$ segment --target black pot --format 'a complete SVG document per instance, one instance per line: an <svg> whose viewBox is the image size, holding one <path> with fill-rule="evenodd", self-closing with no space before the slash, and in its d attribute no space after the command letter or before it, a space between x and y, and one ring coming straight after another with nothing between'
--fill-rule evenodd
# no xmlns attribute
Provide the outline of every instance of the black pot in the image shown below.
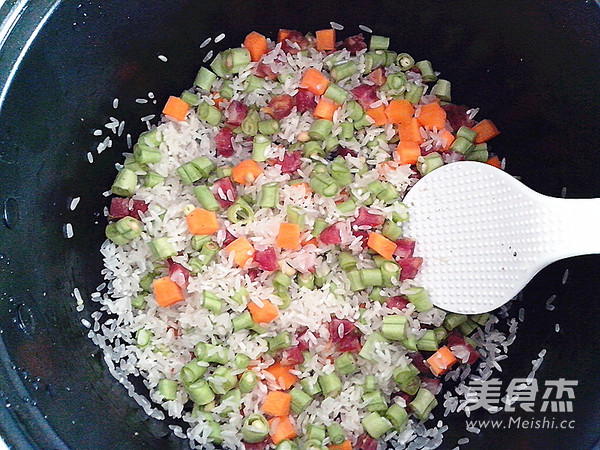
<svg viewBox="0 0 600 450"><path fill-rule="evenodd" d="M134 136L144 128L138 117L159 112L169 94L177 95L189 85L208 50L219 50L238 44L251 29L274 38L277 28L299 29L304 32L328 27L331 20L346 25L342 35L356 34L359 24L369 25L377 34L390 36L393 48L431 61L453 84L453 96L456 102L481 107L481 117L491 118L503 132L493 143L493 150L508 161L507 170L541 193L558 197L565 186L567 197L600 197L600 76L600 10L594 1L413 1L357 2L209 1L28 1L7 0L1 8L0 109L0 199L4 204L4 224L0 226L0 389L4 406L0 408L0 429L7 443L17 449L182 448L186 445L170 434L166 423L150 420L107 371L99 351L88 339L80 320L89 316L96 306L86 298L102 280L99 249L105 224L101 212L108 200L101 193L109 188L126 143L116 138L114 148L97 155L94 149L98 139L90 133L113 115L127 121L127 131ZM465 417L460 414L444 420L450 427L442 448L452 448L460 437L468 436L471 442L462 448L572 449L597 447L600 434L600 362L595 344L600 342L600 260L594 255L558 262L543 270L524 291L524 300L512 307L525 309L525 320L503 366L504 387L515 377L526 377L542 347L548 351L537 377L540 388L534 413L502 412L493 416L480 410L472 415L479 419L553 419L556 429L485 429L478 436L465 432ZM578 381L572 412L540 413L543 384L561 378ZM86 300L86 311L77 314L72 291L77 286ZM225 31L226 39L201 50L200 42ZM158 102L139 105L133 101L151 91ZM82 201L75 211L68 210L69 199L80 195ZM75 237L65 240L63 224L72 223ZM555 293L556 311L546 310L546 300ZM111 109L114 96L121 100L118 110ZM87 163L87 151L94 153L94 165ZM570 272L565 285L560 282L566 269ZM158 54L168 55L167 64L157 58Z"/></svg>

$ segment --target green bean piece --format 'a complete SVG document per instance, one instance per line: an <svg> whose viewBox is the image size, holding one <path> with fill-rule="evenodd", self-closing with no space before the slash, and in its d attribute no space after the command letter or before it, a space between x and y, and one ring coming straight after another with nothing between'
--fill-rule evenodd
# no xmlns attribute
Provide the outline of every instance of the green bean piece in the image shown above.
<svg viewBox="0 0 600 450"><path fill-rule="evenodd" d="M169 401L176 400L178 384L175 380L165 379L160 379L158 383L158 393L162 396L164 400Z"/></svg>
<svg viewBox="0 0 600 450"><path fill-rule="evenodd" d="M197 199L203 208L210 211L216 211L220 210L220 206L214 195L208 186L204 185L194 186L194 193Z"/></svg>
<svg viewBox="0 0 600 450"><path fill-rule="evenodd" d="M371 118L366 114L361 118L353 123L355 129L358 130L371 126L373 123Z"/></svg>
<svg viewBox="0 0 600 450"><path fill-rule="evenodd" d="M461 332L464 336L468 336L469 335L478 327L477 323L469 319L466 319L468 320L459 325L459 328Z"/></svg>
<svg viewBox="0 0 600 450"><path fill-rule="evenodd" d="M295 414L299 414L303 411L309 406L312 401L312 397L299 388L295 387L290 391L291 397L291 409Z"/></svg>
<svg viewBox="0 0 600 450"><path fill-rule="evenodd" d="M410 302L414 304L415 308L418 312L422 312L430 310L433 306L428 294L422 287L413 287L406 289L404 293Z"/></svg>
<svg viewBox="0 0 600 450"><path fill-rule="evenodd" d="M148 244L156 260L164 260L177 255L177 251L173 247L169 241L167 237L162 237L153 240Z"/></svg>
<svg viewBox="0 0 600 450"><path fill-rule="evenodd" d="M136 344L139 348L143 349L147 347L150 343L153 336L153 335L150 331L143 328L139 329L136 333Z"/></svg>
<svg viewBox="0 0 600 450"><path fill-rule="evenodd" d="M250 52L245 48L232 48L222 52L223 64L225 71L229 73L234 74L239 73L244 70L251 61Z"/></svg>
<svg viewBox="0 0 600 450"><path fill-rule="evenodd" d="M246 224L251 222L254 218L254 213L251 206L242 198L239 198L236 202L231 205L227 211L227 216L229 220L233 223L239 223Z"/></svg>
<svg viewBox="0 0 600 450"><path fill-rule="evenodd" d="M406 76L402 71L397 73L393 73L389 75L385 83L382 87L384 90L392 92L397 92L406 86L407 80Z"/></svg>
<svg viewBox="0 0 600 450"><path fill-rule="evenodd" d="M128 197L132 196L136 189L137 183L137 174L133 171L127 168L123 168L117 175L113 184L111 188L111 192L116 195L124 197Z"/></svg>
<svg viewBox="0 0 600 450"><path fill-rule="evenodd" d="M323 230L325 230L329 225L324 219L318 218L316 219L315 219L311 233L314 237L319 237Z"/></svg>
<svg viewBox="0 0 600 450"><path fill-rule="evenodd" d="M223 52L219 52L210 64L210 66L212 70L217 76L222 78L226 76L226 69L224 65Z"/></svg>
<svg viewBox="0 0 600 450"><path fill-rule="evenodd" d="M407 335L407 320L406 316L400 315L389 315L383 317L383 321L381 331L382 335L386 338L392 340L397 340L399 341L405 339Z"/></svg>
<svg viewBox="0 0 600 450"><path fill-rule="evenodd" d="M368 375L365 377L365 381L363 385L363 392L371 392L375 390L377 386L376 378L372 375Z"/></svg>
<svg viewBox="0 0 600 450"><path fill-rule="evenodd" d="M422 337L418 339L416 344L418 350L423 351L433 351L433 352L437 351L439 347L435 331L433 330L427 330L425 334Z"/></svg>
<svg viewBox="0 0 600 450"><path fill-rule="evenodd" d="M358 369L355 363L355 358L353 354L349 352L344 353L335 359L335 366L338 373L342 375L348 375L356 372Z"/></svg>
<svg viewBox="0 0 600 450"><path fill-rule="evenodd" d="M403 232L402 227L398 226L394 221L390 220L386 220L382 229L382 234L387 238L393 241L397 241L399 239L403 236Z"/></svg>
<svg viewBox="0 0 600 450"><path fill-rule="evenodd" d="M208 363L199 361L195 358L182 367L180 373L181 379L185 386L189 386L201 378L205 374L208 367Z"/></svg>
<svg viewBox="0 0 600 450"><path fill-rule="evenodd" d="M433 152L423 157L423 161L417 161L417 168L420 174L424 176L425 175L432 172L432 171L441 167L444 165L443 159L440 153L436 152Z"/></svg>
<svg viewBox="0 0 600 450"><path fill-rule="evenodd" d="M320 443L325 439L326 435L326 430L324 426L313 424L309 424L311 425L307 425L307 431L305 436L308 441L316 441Z"/></svg>
<svg viewBox="0 0 600 450"><path fill-rule="evenodd" d="M272 338L268 341L269 351L274 352L285 349L289 348L291 345L291 337L290 332L284 331Z"/></svg>
<svg viewBox="0 0 600 450"><path fill-rule="evenodd" d="M401 270L401 267L396 263L392 261L385 261L380 268L384 288L385 287L393 287L397 286Z"/></svg>
<svg viewBox="0 0 600 450"><path fill-rule="evenodd" d="M380 269L374 268L376 269L370 269L360 269L359 271L362 282L364 286L368 287L379 286L383 286L383 277Z"/></svg>
<svg viewBox="0 0 600 450"><path fill-rule="evenodd" d="M146 306L147 302L146 299L146 295L141 294L135 297L131 302L131 306L137 309L142 309Z"/></svg>
<svg viewBox="0 0 600 450"><path fill-rule="evenodd" d="M363 282L362 279L361 274L359 270L351 270L346 273L346 275L350 283L350 289L354 292L360 291L365 289L366 287Z"/></svg>
<svg viewBox="0 0 600 450"><path fill-rule="evenodd" d="M362 358L372 362L374 362L374 352L377 346L381 346L388 343L388 340L379 333L373 331L367 338L367 339L358 355Z"/></svg>
<svg viewBox="0 0 600 450"><path fill-rule="evenodd" d="M381 438L385 434L392 429L392 425L389 420L384 417L382 417L376 412L371 412L368 416L364 417L361 421L362 425L365 430L372 438L377 439Z"/></svg>
<svg viewBox="0 0 600 450"><path fill-rule="evenodd" d="M234 365L236 369L246 369L251 360L249 356L239 353L235 355L234 364Z"/></svg>
<svg viewBox="0 0 600 450"><path fill-rule="evenodd" d="M414 395L419 388L420 382L419 376L418 378L419 370L412 364L410 364L406 367L399 367L394 370L392 375L399 388L410 395Z"/></svg>
<svg viewBox="0 0 600 450"><path fill-rule="evenodd" d="M108 238L119 245L128 243L141 235L143 225L140 221L130 216L126 216L115 223L109 224L111 226L107 226L107 238Z"/></svg>
<svg viewBox="0 0 600 450"><path fill-rule="evenodd" d="M372 51L381 49L382 50L387 50L389 46L390 41L389 37L380 36L376 35L371 35L370 44L368 49Z"/></svg>
<svg viewBox="0 0 600 450"><path fill-rule="evenodd" d="M303 151L303 156L307 158L311 158L315 156L321 157L325 157L325 152L320 143L315 141L309 141L304 144Z"/></svg>
<svg viewBox="0 0 600 450"><path fill-rule="evenodd" d="M209 383L212 390L215 394L225 394L236 386L237 382L237 376L233 374L231 370L224 366L219 366L214 372L212 376L209 379Z"/></svg>
<svg viewBox="0 0 600 450"><path fill-rule="evenodd" d="M246 418L243 423L242 429L241 429L243 441L250 443L256 443L260 442L265 439L268 435L269 431L269 425L265 417L260 414L252 414Z"/></svg>
<svg viewBox="0 0 600 450"><path fill-rule="evenodd" d="M209 291L205 290L203 292L203 301L202 306L210 311L216 315L220 314L222 310L222 302L216 295Z"/></svg>
<svg viewBox="0 0 600 450"><path fill-rule="evenodd" d="M393 51L389 50L383 50L383 51L385 55L385 61L384 65L386 66L390 66L391 65L396 61L397 57L397 53Z"/></svg>
<svg viewBox="0 0 600 450"><path fill-rule="evenodd" d="M342 427L339 423L335 422L331 422L331 424L327 428L327 433L331 443L335 445L341 445L345 440L345 436Z"/></svg>
<svg viewBox="0 0 600 450"><path fill-rule="evenodd" d="M339 141L337 137L332 135L329 135L325 140L323 143L324 145L324 149L326 152L330 152L337 148L339 144Z"/></svg>
<svg viewBox="0 0 600 450"><path fill-rule="evenodd" d="M198 87L207 92L210 92L213 85L217 78L217 75L205 67L201 67L194 81L194 85L198 86Z"/></svg>
<svg viewBox="0 0 600 450"><path fill-rule="evenodd" d="M346 215L352 215L356 209L357 205L351 198L347 200L336 205L336 208L341 214Z"/></svg>
<svg viewBox="0 0 600 450"><path fill-rule="evenodd" d="M228 349L224 347L202 342L195 345L194 353L196 357L199 361L203 361L211 363L222 364L226 364L229 359L228 356Z"/></svg>
<svg viewBox="0 0 600 450"><path fill-rule="evenodd" d="M180 177L183 184L186 185L190 185L199 180L202 176L201 172L190 162L182 165L177 169L177 172Z"/></svg>
<svg viewBox="0 0 600 450"><path fill-rule="evenodd" d="M243 120L241 126L242 132L251 136L255 136L258 132L258 123L260 119L259 113L255 110L251 109Z"/></svg>
<svg viewBox="0 0 600 450"><path fill-rule="evenodd" d="M305 214L303 209L299 207L291 205L287 207L286 212L287 222L292 223L299 225L301 231L305 229Z"/></svg>
<svg viewBox="0 0 600 450"><path fill-rule="evenodd" d="M344 251L339 254L338 259L341 268L344 272L348 272L356 270L357 266L357 262L356 258L352 254L352 252Z"/></svg>
<svg viewBox="0 0 600 450"><path fill-rule="evenodd" d="M318 119L313 122L308 132L311 139L321 141L325 140L331 133L333 125L332 121L325 119Z"/></svg>
<svg viewBox="0 0 600 450"><path fill-rule="evenodd" d="M199 405L207 405L215 399L215 394L212 390L207 381L200 379L187 386L188 395L193 402Z"/></svg>
<svg viewBox="0 0 600 450"><path fill-rule="evenodd" d="M311 290L315 288L315 284L314 281L315 277L314 274L310 273L306 273L306 274L303 273L298 275L297 283L300 289L301 288L305 288Z"/></svg>
<svg viewBox="0 0 600 450"><path fill-rule="evenodd" d="M200 103L200 99L199 98L195 93L187 91L184 91L181 96L181 99L185 102L191 107L195 107L196 106Z"/></svg>
<svg viewBox="0 0 600 450"><path fill-rule="evenodd" d="M362 397L363 401L368 402L366 407L368 411L375 412L387 411L387 405L382 393L378 389L370 392L364 393Z"/></svg>
<svg viewBox="0 0 600 450"><path fill-rule="evenodd" d="M148 172L145 177L144 184L145 187L152 188L162 183L164 183L165 179L166 178L154 172Z"/></svg>
<svg viewBox="0 0 600 450"><path fill-rule="evenodd" d="M408 414L404 408L394 402L387 410L385 413L385 416L390 422L393 426L395 430L399 432L403 431L405 427L408 422Z"/></svg>
<svg viewBox="0 0 600 450"><path fill-rule="evenodd" d="M161 161L162 157L162 153L158 148L149 146L138 142L133 147L134 158L137 163L144 164L157 163Z"/></svg>
<svg viewBox="0 0 600 450"><path fill-rule="evenodd" d="M220 110L216 107L206 102L201 102L197 107L197 114L200 119L206 122L211 125L215 126L219 124L222 119L222 115Z"/></svg>
<svg viewBox="0 0 600 450"><path fill-rule="evenodd" d="M246 370L241 376L239 382L239 388L242 393L248 393L252 391L258 382L258 378L255 372L250 370Z"/></svg>
<svg viewBox="0 0 600 450"><path fill-rule="evenodd" d="M420 100L423 94L425 87L426 86L418 86L414 83L410 83L407 85L408 89L406 93L406 100L407 100L414 105L416 105Z"/></svg>
<svg viewBox="0 0 600 450"><path fill-rule="evenodd" d="M244 287L240 287L232 296L231 299L239 305L246 304L249 298L249 294L248 290Z"/></svg>
<svg viewBox="0 0 600 450"><path fill-rule="evenodd" d="M233 84L230 80L223 80L223 82L219 91L219 96L227 100L230 100L233 96L234 95Z"/></svg>
<svg viewBox="0 0 600 450"><path fill-rule="evenodd" d="M349 122L343 122L340 124L341 130L341 135L340 133L341 138L347 141L348 140L352 139L354 136L354 127L353 123Z"/></svg>
<svg viewBox="0 0 600 450"><path fill-rule="evenodd" d="M410 69L414 66L415 62L414 60L409 54L405 53L401 53L397 55L396 61L397 63L400 67L402 71L406 71Z"/></svg>
<svg viewBox="0 0 600 450"><path fill-rule="evenodd" d="M354 122L358 121L364 117L365 112L361 105L355 100L350 100L352 101L347 102L345 108L347 117Z"/></svg>
<svg viewBox="0 0 600 450"><path fill-rule="evenodd" d="M377 288L373 288L371 292L369 294L369 299L373 301L376 301L380 303L384 303L387 301L388 297L383 295L383 291L381 289Z"/></svg>
<svg viewBox="0 0 600 450"><path fill-rule="evenodd" d="M256 76L254 75L250 75L246 80L244 90L244 92L253 92L260 89L264 89L264 79Z"/></svg>
<svg viewBox="0 0 600 450"><path fill-rule="evenodd" d="M276 445L275 450L299 450L298 444L294 441L290 440L283 440Z"/></svg>
<svg viewBox="0 0 600 450"><path fill-rule="evenodd" d="M342 105L350 96L349 92L337 85L338 84L331 83L325 91L324 96L336 103Z"/></svg>
<svg viewBox="0 0 600 450"><path fill-rule="evenodd" d="M333 178L329 174L325 173L318 173L312 177L309 183L310 187L317 193L326 197L333 197L338 193L339 187Z"/></svg>
<svg viewBox="0 0 600 450"><path fill-rule="evenodd" d="M258 130L260 134L266 135L270 135L277 134L280 129L280 125L278 120L272 119L264 120L258 123Z"/></svg>
<svg viewBox="0 0 600 450"><path fill-rule="evenodd" d="M370 51L365 54L365 73L369 73L378 67L386 65L386 54L381 50L379 51Z"/></svg>
<svg viewBox="0 0 600 450"><path fill-rule="evenodd" d="M415 66L420 70L423 81L428 82L436 82L437 78L431 64L429 60L423 60L416 63L415 62Z"/></svg>
<svg viewBox="0 0 600 450"><path fill-rule="evenodd" d="M197 261L196 263L199 272L205 266L209 264L220 250L220 248L216 242L211 241L204 244L201 249L198 258L192 258ZM192 265L191 260L190 261L190 265Z"/></svg>
<svg viewBox="0 0 600 450"><path fill-rule="evenodd" d="M322 392L325 397L336 397L340 394L342 387L342 383L338 375L334 371L333 373L327 374L319 375L318 379Z"/></svg>
<svg viewBox="0 0 600 450"><path fill-rule="evenodd" d="M379 192L376 196L379 200L389 204L395 202L399 198L399 194L392 184L385 182L383 185L383 190Z"/></svg>
<svg viewBox="0 0 600 450"><path fill-rule="evenodd" d="M337 185L341 187L345 187L353 182L353 178L349 168L346 163L345 159L341 158L336 158L332 163L330 167L330 172L331 176Z"/></svg>
<svg viewBox="0 0 600 450"><path fill-rule="evenodd" d="M420 420L427 420L431 412L437 405L437 401L432 393L428 389L422 388L418 390L416 397L408 404L414 415Z"/></svg>
<svg viewBox="0 0 600 450"><path fill-rule="evenodd" d="M474 161L485 162L489 159L489 153L487 147L487 143L481 143L475 145L472 149L468 150L465 154L465 159L470 161Z"/></svg>
<svg viewBox="0 0 600 450"><path fill-rule="evenodd" d="M435 95L438 98L442 101L451 102L451 82L447 80L442 79L438 79L436 83L431 90L431 94Z"/></svg>
<svg viewBox="0 0 600 450"><path fill-rule="evenodd" d="M251 328L254 324L254 323L250 314L247 310L245 312L238 316L232 319L233 328L235 332L245 329Z"/></svg>
<svg viewBox="0 0 600 450"><path fill-rule="evenodd" d="M330 74L332 78L336 83L344 79L349 77L358 72L358 68L354 61L348 61L341 64L336 65L331 69Z"/></svg>
<svg viewBox="0 0 600 450"><path fill-rule="evenodd" d="M221 396L220 401L221 405L225 403L227 406L218 414L223 417L228 417L232 412L240 410L241 402L241 391L237 388L229 391L225 394Z"/></svg>

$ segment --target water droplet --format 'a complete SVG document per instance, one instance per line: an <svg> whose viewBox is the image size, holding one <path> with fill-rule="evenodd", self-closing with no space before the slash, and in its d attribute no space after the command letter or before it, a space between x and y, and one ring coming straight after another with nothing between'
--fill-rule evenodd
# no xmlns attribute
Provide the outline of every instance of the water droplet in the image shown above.
<svg viewBox="0 0 600 450"><path fill-rule="evenodd" d="M3 219L4 223L9 229L13 229L17 224L19 220L19 214L17 200L11 197L5 199L3 207Z"/></svg>

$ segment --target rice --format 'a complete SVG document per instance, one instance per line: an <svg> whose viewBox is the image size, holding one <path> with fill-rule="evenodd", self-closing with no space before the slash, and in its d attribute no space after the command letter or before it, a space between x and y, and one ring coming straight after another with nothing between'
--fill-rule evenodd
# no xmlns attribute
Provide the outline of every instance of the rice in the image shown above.
<svg viewBox="0 0 600 450"><path fill-rule="evenodd" d="M140 235L118 245L108 239L101 247L104 281L89 298L100 305L83 324L88 330L88 336L102 351L109 370L150 417L178 419L183 425L170 425L173 435L188 439L192 448L211 448L212 422L218 423L225 448L243 448L239 431L245 416L258 412L269 391L285 388L285 379L266 371L283 355L269 352L271 338L288 334L293 349L303 335L311 352L290 374L312 382L339 370L332 362L343 353L335 342L348 339L347 324L351 323L361 347L367 337L380 332L387 316L400 315L407 320L406 338L417 340L425 336L429 326L442 327L446 313L436 307L419 313L411 302L402 311L370 299L367 289L355 289L339 262L340 250L324 243L324 238L307 245L279 249L277 237L282 223L290 221L290 212L294 207L303 212L299 241L306 242L313 238L311 231L319 218L335 225L341 246L355 257L357 270L377 270L375 261L363 250L364 237L375 225L354 223L365 216L378 222L391 221L399 200L387 201L368 191L372 182L381 181L401 198L416 181L414 168L390 158L395 147L388 142L397 134L392 124L370 125L353 132L353 139L339 142L356 154L341 156L352 180L345 185L344 199L353 198L363 208L340 212L339 196L308 195L289 183L293 180L311 184L318 163L332 164L326 157L302 158L295 173L284 170L290 147L310 130L315 120L310 111L299 113L295 105L272 136L260 173L247 185L237 183L232 191L212 178L205 182L218 202L233 202L242 195L249 199L254 217L245 223L219 209L216 214L222 226L214 234L214 241L222 248L227 240L245 237L249 244L250 267L240 268L237 252L219 251L211 261L198 259L202 253L193 247L185 212L199 204L192 183L185 184L177 169L204 156L220 167L251 158L253 144L241 133L232 137L233 157L221 157L215 139L223 127L210 125L191 112L182 121L164 117L155 129L153 113L140 118L157 138L155 149L161 156L160 161L147 164L149 170L165 179L149 188L145 169L137 171L138 187L126 207L132 208L137 200L147 205L147 210L139 212ZM394 341L376 342L370 353L355 358L355 372L340 377L339 395L316 400L292 419L298 434L305 434L309 424L328 425L335 420L341 423L346 438L354 442L365 432L361 420L368 412L363 388L367 375L375 375L378 389L386 402L407 406L402 397L393 397L398 389L393 372L411 364L410 350ZM225 365L235 377L247 369L234 367L233 356L243 354L252 360L252 370L262 382L236 399L219 397L210 413L199 415L189 408L189 395L181 380L182 368L197 356L196 344L205 343L225 348ZM252 63L230 80L232 93L224 108L236 101L259 108L262 120L269 118L264 111L275 96L298 96L302 73L308 66L325 72L330 57L309 47L306 52L286 53L282 44L269 42L270 50L261 60L284 80L283 84L263 79L262 87L249 93L245 86L257 63ZM446 373L445 380L455 380L459 385L443 394L444 415L462 411L469 415L467 382L488 379L498 370L516 336L518 321L510 318L507 333L497 329L498 317L492 314L486 324L472 335L483 358L478 367L461 364ZM391 431L381 438L394 448L438 448L448 427L442 421L423 423L411 416L403 432ZM184 300L167 307L160 306L152 287L142 288L148 275L184 285ZM247 310L266 309L270 304L277 308L277 318L262 330L233 329L235 321ZM276 248L278 269L285 277L289 305L270 272L259 268L257 253ZM365 48L352 55L345 48L338 55L354 61L359 71L338 83L346 91L373 82L360 76L365 66ZM415 285L413 278L400 279L396 276L379 289L383 298L402 294ZM168 264L156 262L150 242L163 236L173 248ZM439 129L420 128L426 152L444 147ZM274 207L257 208L267 184L279 185L279 198ZM349 114L343 106L332 115L332 135L339 139ZM178 383L175 399L166 401L160 393L159 382L165 378ZM209 366L204 378L216 389L224 388L227 378L215 375L215 364ZM124 132L125 122L111 117L104 127L119 137ZM311 288L301 285L299 276L320 277L322 286ZM189 91L211 106L216 100L198 88ZM220 313L208 310L207 292L218 298ZM136 392L131 379L139 378L149 393L147 397ZM97 145L98 154L114 145L108 136ZM382 93L370 106L387 106L390 100ZM419 73L408 74L411 84L425 85ZM220 347L213 347L206 351L206 358L219 356ZM466 363L469 351L457 349L455 356ZM136 98L135 103L156 102L151 91L146 98ZM78 288L72 291L79 308L84 303ZM417 106L432 102L436 98L424 95ZM541 351L533 367L536 371L545 355ZM144 332L151 336L145 345L138 342ZM131 134L126 134L127 149L133 148ZM235 301L243 287L248 297ZM331 27L340 31L344 26L331 21ZM222 79L212 85L218 92L222 87ZM216 44L226 37L222 33L213 39ZM214 57L210 49L202 62ZM203 49L211 42L210 37L200 45ZM287 40L291 49L301 44ZM371 33L371 28L361 25L359 29ZM524 311L522 307L518 317L522 323Z"/></svg>
<svg viewBox="0 0 600 450"><path fill-rule="evenodd" d="M168 62L168 58L164 55L160 54L156 57L163 62Z"/></svg>

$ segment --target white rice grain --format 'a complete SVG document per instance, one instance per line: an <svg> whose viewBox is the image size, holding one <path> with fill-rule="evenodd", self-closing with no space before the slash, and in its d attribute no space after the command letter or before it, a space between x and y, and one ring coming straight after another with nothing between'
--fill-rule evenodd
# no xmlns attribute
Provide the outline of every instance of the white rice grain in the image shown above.
<svg viewBox="0 0 600 450"><path fill-rule="evenodd" d="M73 237L74 235L73 228L71 223L66 223L63 227L63 233L65 238L69 239Z"/></svg>
<svg viewBox="0 0 600 450"><path fill-rule="evenodd" d="M210 37L206 38L200 45L200 48L204 48L205 47L211 42L212 38Z"/></svg>
<svg viewBox="0 0 600 450"><path fill-rule="evenodd" d="M373 30L369 27L365 25L359 25L359 29L365 32L369 33L373 33Z"/></svg>
<svg viewBox="0 0 600 450"><path fill-rule="evenodd" d="M78 205L81 199L80 197L75 197L70 201L69 208L72 211L74 211Z"/></svg>
<svg viewBox="0 0 600 450"><path fill-rule="evenodd" d="M156 57L163 62L168 62L168 58L164 55L160 54Z"/></svg>
<svg viewBox="0 0 600 450"><path fill-rule="evenodd" d="M202 62L205 63L209 61L213 56L213 50L209 50L206 55L203 57Z"/></svg>
<svg viewBox="0 0 600 450"><path fill-rule="evenodd" d="M223 33L221 33L215 37L214 42L217 43L221 41L225 38L225 34Z"/></svg>

